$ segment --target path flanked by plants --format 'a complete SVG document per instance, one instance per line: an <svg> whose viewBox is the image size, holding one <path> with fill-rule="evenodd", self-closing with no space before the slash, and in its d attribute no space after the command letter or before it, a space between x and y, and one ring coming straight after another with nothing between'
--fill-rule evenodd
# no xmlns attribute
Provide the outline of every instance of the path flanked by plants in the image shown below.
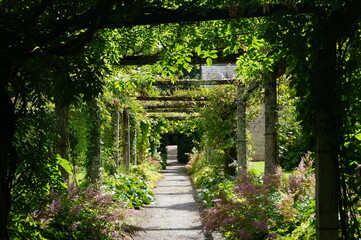
<svg viewBox="0 0 361 240"><path fill-rule="evenodd" d="M152 239L163 240L170 239L174 240L181 239L217 239L203 232L199 214L200 204L195 200L196 192L192 185L190 180L185 171L184 165L178 163L176 159L176 146L168 146L168 165L166 170L163 170L164 178L158 182L157 186L154 190L155 198L153 203L145 207L141 214L142 219L140 225L144 228L145 232L141 233L137 240L148 240Z"/></svg>

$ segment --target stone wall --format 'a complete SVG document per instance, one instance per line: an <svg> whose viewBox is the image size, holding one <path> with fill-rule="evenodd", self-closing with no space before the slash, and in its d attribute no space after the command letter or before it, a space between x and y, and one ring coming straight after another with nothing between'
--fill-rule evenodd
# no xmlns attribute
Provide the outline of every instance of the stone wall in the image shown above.
<svg viewBox="0 0 361 240"><path fill-rule="evenodd" d="M262 106L259 114L253 121L248 124L247 130L251 134L252 138L252 142L254 155L251 157L255 161L261 161L265 159L265 124L264 107ZM234 64L213 64L212 66L208 66L204 65L201 66L201 78L205 80L220 79L228 79L235 78L235 72L234 72L236 65Z"/></svg>
<svg viewBox="0 0 361 240"><path fill-rule="evenodd" d="M202 65L201 70L201 79L207 80L220 79L230 79L235 78L235 74L234 69L235 71L236 65L234 64L214 64L211 66Z"/></svg>

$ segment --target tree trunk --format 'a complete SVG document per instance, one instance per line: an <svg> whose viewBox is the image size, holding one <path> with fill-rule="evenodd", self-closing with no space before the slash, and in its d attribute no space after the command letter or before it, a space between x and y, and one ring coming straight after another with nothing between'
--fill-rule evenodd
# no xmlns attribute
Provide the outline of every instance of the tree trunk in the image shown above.
<svg viewBox="0 0 361 240"><path fill-rule="evenodd" d="M319 30L315 33L314 42L315 51L313 56L312 95L314 98L316 150L316 215L317 239L322 240L334 240L338 239L338 193L339 187L338 158L340 123L337 107L339 106L337 94L336 50L336 41L332 35L333 31L333 25L327 22L318 24ZM322 35L322 39L318 38Z"/></svg>
<svg viewBox="0 0 361 240"><path fill-rule="evenodd" d="M57 136L56 143L56 149L61 158L68 160L69 154L68 150L69 144L69 135L68 114L68 106L64 106L64 105L56 101L55 103L55 107L56 129ZM61 174L64 179L65 180L69 179L69 173L61 166L59 166Z"/></svg>
<svg viewBox="0 0 361 240"><path fill-rule="evenodd" d="M0 239L9 240L8 229L9 216L11 205L11 184L13 175L15 168L10 167L15 165L16 157L15 149L13 145L13 140L15 132L16 126L13 106L9 96L6 90L6 82L10 69L3 66L0 75L0 76L5 79L1 79L0 86L0 155Z"/></svg>
<svg viewBox="0 0 361 240"><path fill-rule="evenodd" d="M123 113L124 131L123 137L124 137L123 157L124 164L126 172L128 172L130 167L130 122L129 113L129 109L124 109Z"/></svg>
<svg viewBox="0 0 361 240"><path fill-rule="evenodd" d="M100 109L98 104L96 100L92 100L89 104L89 112L91 120L91 124L89 132L89 145L87 157L88 159L88 176L91 183L96 183L100 178L100 169L101 165L100 152L101 145L100 142L101 122L100 113Z"/></svg>
<svg viewBox="0 0 361 240"><path fill-rule="evenodd" d="M247 144L246 125L247 127L246 118L246 101L245 97L243 93L243 86L238 86L237 93L237 127L236 131L237 137L236 144L237 142L237 162L238 168L247 169Z"/></svg>
<svg viewBox="0 0 361 240"><path fill-rule="evenodd" d="M265 92L265 174L273 173L275 167L278 166L278 152L277 129L277 124L278 120L277 113L277 75L274 70L274 72L264 74Z"/></svg>

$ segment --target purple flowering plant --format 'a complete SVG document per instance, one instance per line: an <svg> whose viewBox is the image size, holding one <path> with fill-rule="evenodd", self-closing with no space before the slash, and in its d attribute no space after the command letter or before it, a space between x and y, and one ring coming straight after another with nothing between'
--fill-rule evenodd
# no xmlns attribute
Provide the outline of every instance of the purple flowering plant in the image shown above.
<svg viewBox="0 0 361 240"><path fill-rule="evenodd" d="M125 239L135 235L141 228L132 225L130 221L136 212L130 209L125 209L122 202L113 201L113 195L107 194L92 185L83 190L77 187L74 182L68 185L67 195L62 195L52 192L48 195L52 199L50 205L44 207L32 213L32 220L40 225L41 230L40 233L45 239L84 239L88 238L93 239Z"/></svg>
<svg viewBox="0 0 361 240"><path fill-rule="evenodd" d="M242 170L238 176L234 178L235 186L232 190L233 194L229 194L229 189L219 188L217 199L213 200L215 206L203 212L204 228L211 231L221 231L229 239L274 239L291 233L303 222L313 219L314 213L314 189L315 181L309 152L301 161L296 170L287 178L280 169L276 168L273 174L269 174L262 176L257 175L251 171Z"/></svg>

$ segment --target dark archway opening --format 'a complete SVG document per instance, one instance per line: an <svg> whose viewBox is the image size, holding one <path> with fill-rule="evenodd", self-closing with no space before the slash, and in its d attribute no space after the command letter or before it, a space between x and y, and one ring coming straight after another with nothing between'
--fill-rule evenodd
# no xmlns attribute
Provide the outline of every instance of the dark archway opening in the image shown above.
<svg viewBox="0 0 361 240"><path fill-rule="evenodd" d="M166 146L171 145L177 145L177 159L179 163L184 163L184 164L188 163L189 159L189 154L192 153L193 148L197 146L196 145L193 140L194 140L194 136L185 133L173 132L171 133L166 133L162 135L160 147L159 151L163 154L167 154Z"/></svg>

